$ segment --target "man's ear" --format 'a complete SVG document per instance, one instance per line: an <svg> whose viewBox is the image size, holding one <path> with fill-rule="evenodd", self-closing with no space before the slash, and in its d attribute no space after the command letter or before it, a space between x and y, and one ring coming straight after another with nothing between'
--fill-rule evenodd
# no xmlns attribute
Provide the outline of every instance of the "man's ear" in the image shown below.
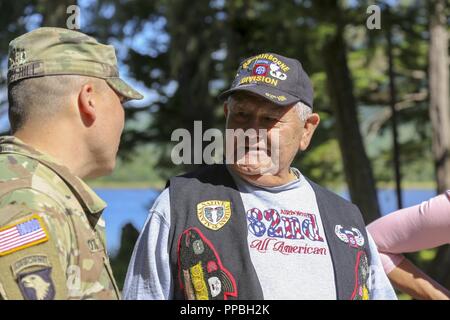
<svg viewBox="0 0 450 320"><path fill-rule="evenodd" d="M84 124L87 126L91 126L95 122L96 118L96 107L94 99L94 88L91 83L87 83L82 86L79 93L78 102L78 108Z"/></svg>
<svg viewBox="0 0 450 320"><path fill-rule="evenodd" d="M304 124L302 136L300 142L300 150L302 151L306 150L309 145L313 135L316 129L320 122L320 116L316 113L314 113L310 115L308 119Z"/></svg>

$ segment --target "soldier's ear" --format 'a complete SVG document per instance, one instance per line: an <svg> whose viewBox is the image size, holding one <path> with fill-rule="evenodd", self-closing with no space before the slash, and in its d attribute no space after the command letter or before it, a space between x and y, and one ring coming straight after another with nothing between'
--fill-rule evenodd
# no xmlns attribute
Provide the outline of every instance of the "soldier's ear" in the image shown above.
<svg viewBox="0 0 450 320"><path fill-rule="evenodd" d="M96 107L94 97L94 88L92 84L88 83L82 86L78 97L78 106L79 112L84 124L90 127L94 121L95 123L96 117Z"/></svg>

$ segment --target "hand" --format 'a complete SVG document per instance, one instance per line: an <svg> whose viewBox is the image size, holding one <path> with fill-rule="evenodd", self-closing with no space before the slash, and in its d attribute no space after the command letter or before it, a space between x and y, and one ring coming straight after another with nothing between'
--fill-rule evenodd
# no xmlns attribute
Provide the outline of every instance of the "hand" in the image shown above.
<svg viewBox="0 0 450 320"><path fill-rule="evenodd" d="M399 265L388 274L388 277L394 286L395 287L403 292L407 293L415 299L420 300L450 300L450 292L444 287L432 279L410 261L408 259L404 259Z"/></svg>

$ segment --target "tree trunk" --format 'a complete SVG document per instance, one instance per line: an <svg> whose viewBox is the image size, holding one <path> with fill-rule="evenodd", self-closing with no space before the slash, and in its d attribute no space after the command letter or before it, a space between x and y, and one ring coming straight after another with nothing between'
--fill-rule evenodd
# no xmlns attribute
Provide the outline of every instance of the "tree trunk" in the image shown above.
<svg viewBox="0 0 450 320"><path fill-rule="evenodd" d="M177 80L178 88L171 100L172 106L179 110L177 115L182 126L190 132L193 138L191 142L191 165L185 166L185 170L193 170L197 164L204 164L202 152L209 142L203 141L200 149L194 147L194 121L201 121L203 131L213 127L214 113L214 101L209 92L209 82L213 76L214 64L211 58L212 52L216 50L218 45L214 39L218 37L214 34L214 27L212 23L208 26L204 23L204 19L199 19L198 16L212 16L213 14L207 0L197 1L195 7L192 3L170 0L167 15L169 33L171 38L170 52L171 75Z"/></svg>
<svg viewBox="0 0 450 320"><path fill-rule="evenodd" d="M433 130L432 145L434 159L436 171L437 187L438 194L450 188L450 157L449 153L450 145L450 132L449 77L448 40L447 23L447 19L445 15L445 0L436 0L431 3L430 18L430 36L429 59L429 81L430 117Z"/></svg>
<svg viewBox="0 0 450 320"><path fill-rule="evenodd" d="M388 64L389 76L389 83L390 107L392 114L391 120L392 128L393 150L393 156L394 172L396 187L397 209L401 209L403 205L401 189L401 179L400 146L398 140L398 116L397 111L395 107L397 100L396 87L395 82L394 59L393 54L392 31L392 25L387 26L387 32L386 37L388 46L387 47Z"/></svg>
<svg viewBox="0 0 450 320"><path fill-rule="evenodd" d="M347 63L346 49L341 28L338 27L335 35L324 44L323 54L327 79L327 87L329 94L331 105L336 118L336 127L337 135L343 160L344 168L346 179L352 201L359 207L363 214L366 223L369 223L379 217L379 209L375 184L370 162L366 154L359 128L357 114L357 108L353 92L353 85Z"/></svg>
<svg viewBox="0 0 450 320"><path fill-rule="evenodd" d="M447 19L445 12L446 0L435 0L430 3L430 36L429 59L429 91L430 107L429 109L432 128L433 153L436 171L437 187L437 192L441 193L450 188L450 157L449 153L450 145L449 74L448 42ZM447 287L450 286L450 247L447 245L439 248L437 255L428 271L435 279Z"/></svg>

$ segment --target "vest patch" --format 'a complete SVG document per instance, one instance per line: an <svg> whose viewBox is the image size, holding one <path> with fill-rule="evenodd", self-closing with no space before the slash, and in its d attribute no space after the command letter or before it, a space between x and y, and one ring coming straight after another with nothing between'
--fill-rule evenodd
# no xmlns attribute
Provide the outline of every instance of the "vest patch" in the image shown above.
<svg viewBox="0 0 450 320"><path fill-rule="evenodd" d="M357 250L356 255L356 261L354 274L355 278L355 284L353 292L350 298L352 300L369 300L369 291L368 287L369 273L370 271L368 259L363 247L365 243L365 239L360 230L352 226L350 229L344 229L342 225L335 225L335 234L342 242L347 243L349 247Z"/></svg>
<svg viewBox="0 0 450 320"><path fill-rule="evenodd" d="M223 227L229 220L231 216L231 201L212 200L197 203L197 215L200 222L206 227L212 230L216 231Z"/></svg>
<svg viewBox="0 0 450 320"><path fill-rule="evenodd" d="M186 230L180 235L178 243L178 271L180 286L188 300L227 300L229 296L237 297L237 289L235 280L231 273L224 267L216 250L213 245L202 233L199 229L193 227Z"/></svg>
<svg viewBox="0 0 450 320"><path fill-rule="evenodd" d="M362 250L357 253L357 260L355 268L355 287L350 300L369 300L370 296L369 295L368 283L369 277L369 268L368 259L366 253Z"/></svg>
<svg viewBox="0 0 450 320"><path fill-rule="evenodd" d="M365 239L360 230L354 227L350 229L345 229L340 225L336 225L335 228L335 232L338 238L345 243L349 245L349 247L350 247L358 249L363 247L365 243Z"/></svg>

